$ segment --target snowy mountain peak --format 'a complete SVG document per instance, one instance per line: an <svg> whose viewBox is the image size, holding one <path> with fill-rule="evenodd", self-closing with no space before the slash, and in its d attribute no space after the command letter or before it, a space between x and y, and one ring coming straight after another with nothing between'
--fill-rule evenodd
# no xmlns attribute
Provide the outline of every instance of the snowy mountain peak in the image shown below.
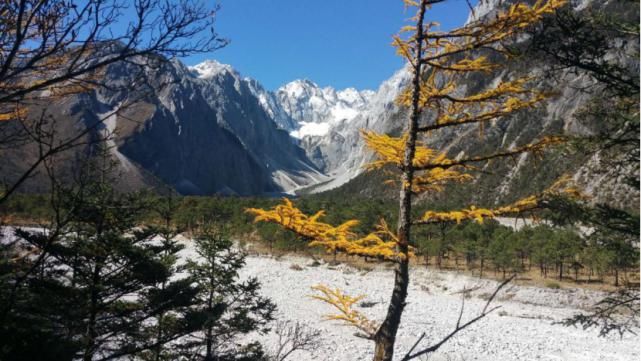
<svg viewBox="0 0 641 361"><path fill-rule="evenodd" d="M236 72L231 66L227 64L223 64L215 60L207 60L194 66L187 67L199 78L205 79L211 78L221 73L226 72Z"/></svg>
<svg viewBox="0 0 641 361"><path fill-rule="evenodd" d="M280 105L289 116L296 121L297 126L290 130L292 135L297 138L303 138L307 136L322 136L328 134L334 126L345 121L350 121L366 108L372 98L373 92L368 90L364 91L359 91L353 88L349 88L338 91L331 87L322 88L312 81L305 79L301 79L290 82L278 89L275 95Z"/></svg>
<svg viewBox="0 0 641 361"><path fill-rule="evenodd" d="M315 83L307 79L298 79L286 84L277 90L277 92L285 92L288 96L293 97L311 96L313 94L321 91L320 87Z"/></svg>

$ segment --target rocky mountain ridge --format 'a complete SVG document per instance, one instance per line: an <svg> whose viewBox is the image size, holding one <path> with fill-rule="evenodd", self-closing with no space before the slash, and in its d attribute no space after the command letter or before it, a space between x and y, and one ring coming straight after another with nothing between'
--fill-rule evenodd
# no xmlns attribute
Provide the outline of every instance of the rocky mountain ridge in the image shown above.
<svg viewBox="0 0 641 361"><path fill-rule="evenodd" d="M323 88L306 79L292 81L273 91L266 90L257 80L243 76L230 65L210 60L188 67L177 61L168 62L159 69L149 69L145 77L151 81L130 93L149 92L142 100L120 114L108 117L99 132L116 135L109 141L125 189L135 189L155 184L163 184L183 194L214 194L267 195L323 192L343 186L363 176L364 166L373 158L360 137L360 129L370 129L381 133L400 134L406 121L405 110L394 102L411 77L409 68L400 69L375 91L365 90ZM428 145L456 156L524 144L547 134L587 134L591 131L573 116L593 99L593 95L576 90L590 85L590 78L568 72L560 80L545 77L539 58L523 58L498 73L483 77L470 76L459 80L465 89L474 89L526 74L539 77L533 85L557 92L543 107L515 114L512 118L487 124L480 137L477 125L436 132L424 140ZM632 199L638 199L638 190L631 191L609 183L609 177L592 177L588 167L597 159L560 159L561 155L546 164L526 153L512 162L485 165L479 177L470 187L476 191L470 194L489 203L496 203L542 189L560 175L569 173L579 182L611 199L620 199L632 194ZM68 118L65 129L89 124L115 110L133 95L126 92L102 89L50 106L52 114ZM26 166L21 160L33 158L34 149L25 148L8 151L0 164L4 181L8 182ZM109 85L120 85L135 82L130 64L116 64L108 69L106 76ZM468 21L493 12L498 2L483 2ZM375 185L363 185L357 192L380 194ZM578 2L576 8L583 8L586 2ZM31 184L42 182L36 177Z"/></svg>

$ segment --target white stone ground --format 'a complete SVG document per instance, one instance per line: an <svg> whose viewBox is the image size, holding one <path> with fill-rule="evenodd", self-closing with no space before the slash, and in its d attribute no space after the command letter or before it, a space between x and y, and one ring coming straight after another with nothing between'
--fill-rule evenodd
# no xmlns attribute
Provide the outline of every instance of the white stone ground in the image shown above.
<svg viewBox="0 0 641 361"><path fill-rule="evenodd" d="M578 312L582 308L593 304L603 296L596 292L579 289L551 289L512 285L501 292L493 304L502 307L460 333L427 359L434 361L481 360L485 361L532 360L557 360L580 361L602 360L635 361L640 359L639 336L628 334L621 338L615 335L604 338L598 336L598 331L567 327L554 323ZM278 306L277 319L301 322L311 328L321 331L320 347L314 353L300 352L292 354L288 361L306 361L310 360L339 361L370 360L373 345L370 341L352 336L355 330L332 321L323 321L323 315L333 312L330 306L310 298L311 286L321 283L333 287L338 287L352 295L368 295L366 301L376 303L373 307L360 309L372 319L382 319L393 283L393 271L380 266L368 272L341 265L333 267L327 264L312 266L312 259L289 257L279 260L267 257L248 256L241 277L256 277L262 282L262 294L272 299ZM471 298L466 300L463 322L477 314L485 304L485 298L495 290L497 282L470 277L454 273L416 268L412 272L408 299L398 336L396 354L401 357L424 331L428 336L424 344L438 340L454 328L461 304L461 289L472 289ZM274 334L256 336L269 350L275 346L276 338ZM181 253L183 259L195 257L191 241L182 238L187 246ZM12 239L10 229L0 227L0 232L10 236L1 238L2 243ZM301 266L301 270L291 269L292 265Z"/></svg>
<svg viewBox="0 0 641 361"><path fill-rule="evenodd" d="M495 304L501 308L457 335L428 360L569 360L583 361L594 360L617 360L626 361L639 360L639 336L629 335L620 338L616 335L607 338L599 337L597 331L567 327L553 323L577 312L580 308L591 304L600 297L598 293L581 290L558 290L513 285L502 291ZM338 325L335 321L322 321L323 315L331 312L332 308L322 302L310 299L311 286L321 283L342 289L353 295L367 294L367 301L376 302L376 306L360 309L373 319L382 319L393 282L393 271L381 267L366 273L343 265L332 267L326 264L314 267L311 260L303 258L286 258L281 260L253 256L247 258L247 264L243 271L243 277L256 276L263 284L262 292L278 305L278 319L297 321L322 331L321 347L313 354L302 352L294 354L291 359L296 361L313 360L339 361L370 360L373 345L370 341L354 337L352 328ZM422 332L428 333L427 341L435 341L453 329L461 304L460 290L475 288L470 299L466 299L464 320L473 317L486 304L482 298L493 291L498 283L488 280L481 280L453 273L414 269L412 273L412 283L409 289L409 296L399 332L396 355L404 354ZM269 335L262 338L268 348L273 346L276 337ZM303 270L294 270L289 267L295 264L301 266Z"/></svg>

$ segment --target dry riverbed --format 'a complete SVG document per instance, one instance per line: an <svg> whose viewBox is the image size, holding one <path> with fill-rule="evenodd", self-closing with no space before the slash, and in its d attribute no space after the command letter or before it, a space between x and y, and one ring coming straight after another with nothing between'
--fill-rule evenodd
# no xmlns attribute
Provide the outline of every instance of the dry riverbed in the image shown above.
<svg viewBox="0 0 641 361"><path fill-rule="evenodd" d="M502 307L457 335L428 358L434 361L482 360L486 361L531 360L561 360L576 361L607 360L626 361L639 360L639 335L628 334L621 338L615 334L605 337L598 337L598 331L564 326L555 323L576 313L600 300L604 293L583 289L555 289L516 285L512 284L503 289L492 304ZM325 361L345 361L370 360L373 344L369 341L353 336L355 330L334 321L323 321L323 316L333 312L332 307L309 297L313 285L322 284L340 288L351 295L367 295L360 310L373 320L380 320L384 316L393 281L393 271L381 265L365 272L346 265L315 264L310 258L288 257L277 259L269 257L248 256L241 277L257 277L262 284L262 294L272 299L278 307L277 320L299 322L320 332L319 347L312 352L296 352L287 360L296 361L320 360ZM488 297L498 285L496 281L471 277L465 275L416 267L412 270L407 304L398 336L396 354L402 356L424 331L426 335L424 346L439 340L454 328L461 306L461 290L471 290L465 302L463 322L477 315L484 306ZM269 350L276 346L277 336L273 333L257 337ZM183 260L195 257L191 241L182 238L187 247L180 253ZM0 229L8 236L0 239L4 242L12 240L11 228Z"/></svg>
<svg viewBox="0 0 641 361"><path fill-rule="evenodd" d="M493 303L501 308L457 335L428 359L435 360L632 360L639 360L639 337L634 335L599 337L597 331L563 326L554 323L574 314L582 308L592 304L603 294L597 292L579 289L551 289L511 285L503 290ZM366 295L367 307L359 308L373 319L382 319L393 282L393 272L381 266L371 271L361 271L345 265L332 266L328 264L313 265L312 260L298 257L288 257L278 260L272 258L249 256L242 277L255 276L263 283L262 293L278 305L278 319L296 321L321 331L320 347L314 353L300 352L293 355L291 360L351 360L370 360L373 347L371 342L353 336L354 329L341 325L334 321L323 321L323 315L333 312L331 306L309 298L312 286L320 283L340 288L352 295ZM479 279L453 273L416 269L412 273L412 283L409 289L409 296L398 337L397 354L404 354L424 331L428 335L425 342L436 341L453 329L461 306L461 292L464 288L473 290L470 298L466 299L463 321L473 317L482 309L488 296L498 286L496 281ZM267 335L261 339L268 347L274 347L275 335Z"/></svg>

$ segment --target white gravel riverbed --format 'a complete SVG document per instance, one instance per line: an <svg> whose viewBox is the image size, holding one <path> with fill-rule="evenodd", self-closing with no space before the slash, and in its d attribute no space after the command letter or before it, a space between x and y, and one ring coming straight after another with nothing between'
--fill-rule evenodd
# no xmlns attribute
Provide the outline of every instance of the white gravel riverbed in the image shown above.
<svg viewBox="0 0 641 361"><path fill-rule="evenodd" d="M628 361L639 360L639 335L599 337L596 330L585 330L553 324L599 299L599 293L577 289L549 289L513 285L503 290L493 303L502 307L457 335L431 356L429 360L623 360ZM271 258L250 256L242 273L244 277L255 276L262 282L262 293L272 299L278 306L277 319L297 321L322 332L319 349L312 353L298 352L289 359L298 361L311 360L371 360L373 342L352 336L355 330L332 321L322 321L323 315L333 312L331 306L309 298L311 286L321 283L342 289L352 295L368 295L365 301L377 303L372 307L360 309L372 319L381 319L385 312L393 281L393 272L380 266L366 273L344 265L332 267L327 264L312 266L312 259L288 257L280 260ZM426 341L436 341L453 329L461 306L461 290L473 288L472 297L466 300L463 322L477 314L485 304L483 297L493 292L498 283L490 280L482 280L450 272L441 272L415 268L411 274L412 279L409 295L397 341L396 354L401 357L424 331L427 335ZM274 346L275 336L269 335L261 338L268 348ZM301 266L302 270L290 269L293 264Z"/></svg>
<svg viewBox="0 0 641 361"><path fill-rule="evenodd" d="M506 360L556 360L581 361L600 360L635 361L640 359L638 335L627 334L621 338L616 334L599 338L598 331L563 326L555 323L578 312L583 308L593 304L604 295L597 292L580 289L556 289L509 285L499 294L493 304L502 307L458 334L427 359L435 361L481 360L485 361ZM345 265L331 266L325 263L314 267L310 258L286 257L279 260L268 257L248 256L241 277L257 277L262 284L262 294L272 299L278 307L276 316L277 320L298 322L321 332L319 347L313 352L294 352L287 361L306 361L310 360L339 361L371 360L373 345L371 341L353 336L354 329L332 321L323 321L323 316L334 311L332 307L309 297L312 285L321 284L340 288L351 295L367 295L365 301L375 304L371 307L359 309L373 320L382 320L393 284L393 271L384 267L372 265L372 271L361 271ZM425 346L439 340L455 327L461 304L461 290L472 289L470 298L466 300L463 322L477 315L498 283L492 280L480 279L459 274L416 267L412 271L408 299L397 340L396 354L400 359L422 333L426 333ZM273 333L256 337L270 350L276 346L277 336ZM183 238L187 248L180 253L183 259L196 257L191 242ZM12 240L11 235L1 240ZM0 229L10 235L9 229Z"/></svg>

